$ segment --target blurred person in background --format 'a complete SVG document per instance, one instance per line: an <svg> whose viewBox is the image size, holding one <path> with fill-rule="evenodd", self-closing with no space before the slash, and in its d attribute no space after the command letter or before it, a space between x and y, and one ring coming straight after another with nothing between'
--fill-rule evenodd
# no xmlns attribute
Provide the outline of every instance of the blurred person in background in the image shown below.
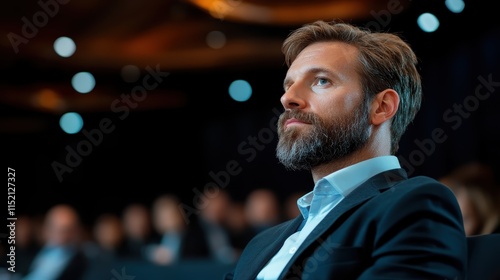
<svg viewBox="0 0 500 280"><path fill-rule="evenodd" d="M164 194L155 199L152 208L152 218L154 228L159 235L159 239L147 246L145 253L147 259L156 264L161 265L168 265L177 263L184 260L201 259L207 259L211 258L209 246L203 231L199 227L197 222L190 222L188 225L184 219L180 200L176 195L168 194Z"/></svg>
<svg viewBox="0 0 500 280"><path fill-rule="evenodd" d="M488 234L495 233L500 233L500 185L498 184L491 166L478 162L471 162L460 166L448 174L438 179L443 183L448 186L454 193L458 200L463 217L464 226L467 236Z"/></svg>
<svg viewBox="0 0 500 280"><path fill-rule="evenodd" d="M44 243L42 247L31 263L29 271L23 280L76 280L83 279L83 276L88 266L88 260L83 252L82 247L81 233L82 227L79 215L75 209L71 206L66 204L58 204L49 209L45 216L43 227Z"/></svg>
<svg viewBox="0 0 500 280"><path fill-rule="evenodd" d="M33 216L26 214L19 214L15 223L15 243L10 243L12 239L5 238L5 242L0 241L0 280L19 280L27 274L32 261L40 249L40 245L35 238L36 235ZM15 245L15 266L12 266L9 262L11 257L7 255L11 253L10 247ZM12 267L14 271L6 270Z"/></svg>
<svg viewBox="0 0 500 280"><path fill-rule="evenodd" d="M199 221L200 225L204 232L210 249L211 254L213 259L225 263L230 264L235 262L237 255L235 250L232 245L227 224L227 216L230 209L229 207L231 203L231 198L227 192L220 190L212 197L208 197L205 207L200 208L201 212Z"/></svg>
<svg viewBox="0 0 500 280"><path fill-rule="evenodd" d="M17 217L16 226L15 232L16 232L15 240L16 250L16 273L25 276L27 273L30 265L32 261L40 249L40 245L35 238L36 234L34 224L33 217L26 215L21 215Z"/></svg>
<svg viewBox="0 0 500 280"><path fill-rule="evenodd" d="M244 248L254 235L253 231L252 231L246 218L245 207L245 203L240 201L232 201L229 206L226 217L226 223L228 227L229 234L232 246L235 249L237 257L238 258Z"/></svg>
<svg viewBox="0 0 500 280"><path fill-rule="evenodd" d="M153 234L153 230L150 212L149 208L142 204L138 203L133 203L126 206L122 213L122 221L124 233L124 244L121 257L129 259L141 260L145 259L144 250L146 245L152 242Z"/></svg>
<svg viewBox="0 0 500 280"><path fill-rule="evenodd" d="M245 216L254 235L277 224L283 219L280 210L280 204L276 194L272 190L263 188L252 190L245 201Z"/></svg>
<svg viewBox="0 0 500 280"><path fill-rule="evenodd" d="M292 193L286 197L286 199L284 203L285 208L284 209L284 214L286 219L293 219L300 215L301 215L299 208L297 207L297 203L300 198L307 193L303 192L294 192Z"/></svg>
<svg viewBox="0 0 500 280"><path fill-rule="evenodd" d="M104 213L98 216L91 230L92 235L91 240L87 245L86 252L88 257L94 260L110 259L114 259L120 256L123 250L124 234L122 223L121 219L117 215L110 213Z"/></svg>
<svg viewBox="0 0 500 280"><path fill-rule="evenodd" d="M89 236L84 244L83 248L89 262L84 279L87 280L93 280L102 278L102 274L108 271L112 268L115 261L119 260L122 254L124 237L123 228L120 217L113 213L101 213L96 219L88 232L90 236Z"/></svg>
<svg viewBox="0 0 500 280"><path fill-rule="evenodd" d="M37 214L32 217L32 221L33 229L35 233L35 240L39 247L43 246L45 243L44 231L45 215L43 214Z"/></svg>

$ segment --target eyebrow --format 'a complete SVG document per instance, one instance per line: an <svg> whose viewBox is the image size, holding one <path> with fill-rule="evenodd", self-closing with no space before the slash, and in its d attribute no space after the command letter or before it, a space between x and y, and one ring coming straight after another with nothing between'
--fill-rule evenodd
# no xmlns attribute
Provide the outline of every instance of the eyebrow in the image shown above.
<svg viewBox="0 0 500 280"><path fill-rule="evenodd" d="M322 73L326 73L330 76L337 77L337 75L329 69L320 67L311 67L304 72L307 74L313 74ZM286 89L286 86L292 83L292 80L288 77L287 76L284 80L283 84L283 88Z"/></svg>

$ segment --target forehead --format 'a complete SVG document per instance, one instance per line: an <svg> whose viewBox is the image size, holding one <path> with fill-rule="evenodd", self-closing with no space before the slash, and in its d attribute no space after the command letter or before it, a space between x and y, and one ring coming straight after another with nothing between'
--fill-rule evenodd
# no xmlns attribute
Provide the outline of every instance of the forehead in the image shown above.
<svg viewBox="0 0 500 280"><path fill-rule="evenodd" d="M359 64L358 59L359 52L356 47L342 42L318 42L310 45L303 49L292 63L290 66L288 73L291 74L302 74L314 68L319 69L326 69L334 73L341 75L356 75L356 70Z"/></svg>

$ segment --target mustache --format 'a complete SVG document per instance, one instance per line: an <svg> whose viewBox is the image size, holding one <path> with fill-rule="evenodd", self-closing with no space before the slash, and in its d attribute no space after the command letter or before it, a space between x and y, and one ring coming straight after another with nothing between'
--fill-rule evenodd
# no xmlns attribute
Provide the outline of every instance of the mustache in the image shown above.
<svg viewBox="0 0 500 280"><path fill-rule="evenodd" d="M280 116L279 121L280 126L284 126L285 122L289 119L293 118L306 123L310 123L312 124L317 123L319 118L314 114L312 113L303 112L296 109L290 109L292 110L287 110L283 112Z"/></svg>

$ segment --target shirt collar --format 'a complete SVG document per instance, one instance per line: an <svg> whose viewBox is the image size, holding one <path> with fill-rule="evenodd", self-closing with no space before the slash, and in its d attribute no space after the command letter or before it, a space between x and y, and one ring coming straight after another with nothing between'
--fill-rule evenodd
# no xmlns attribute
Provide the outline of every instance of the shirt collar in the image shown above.
<svg viewBox="0 0 500 280"><path fill-rule="evenodd" d="M394 169L401 168L397 157L391 155L389 156L382 156L369 159L344 168L334 172L318 180L314 187L313 191L306 194L297 200L297 204L300 211L304 218L307 219L310 205L314 196L333 195L340 195L343 199L357 187L370 178L382 172Z"/></svg>

